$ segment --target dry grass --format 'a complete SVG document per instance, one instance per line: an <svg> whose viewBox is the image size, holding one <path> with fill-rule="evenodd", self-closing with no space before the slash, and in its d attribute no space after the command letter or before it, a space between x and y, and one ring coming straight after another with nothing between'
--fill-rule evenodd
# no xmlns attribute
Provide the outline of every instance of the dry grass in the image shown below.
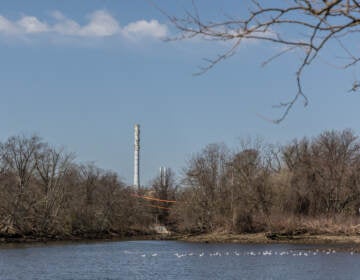
<svg viewBox="0 0 360 280"><path fill-rule="evenodd" d="M295 235L307 233L311 235L356 235L360 234L360 218L356 217L347 217L344 215L337 215L329 217L324 216L320 217L292 216L291 215L286 217L282 216L275 216L270 219L269 231L273 232L286 233Z"/></svg>
<svg viewBox="0 0 360 280"><path fill-rule="evenodd" d="M191 235L186 235L175 238L178 240L190 242L215 243L228 243L251 244L259 244L282 243L311 244L349 244L360 245L360 235L318 235L302 234L295 236L282 236L282 238L276 239L269 239L267 233L243 234L217 233L211 233L207 234Z"/></svg>
<svg viewBox="0 0 360 280"><path fill-rule="evenodd" d="M300 216L273 216L269 220L268 230L251 234L245 233L235 234L225 230L221 230L210 233L203 234L185 235L178 238L181 240L193 242L226 243L293 243L316 244L360 244L360 218L355 217L351 218L343 215L339 215L331 217L318 217L316 218Z"/></svg>

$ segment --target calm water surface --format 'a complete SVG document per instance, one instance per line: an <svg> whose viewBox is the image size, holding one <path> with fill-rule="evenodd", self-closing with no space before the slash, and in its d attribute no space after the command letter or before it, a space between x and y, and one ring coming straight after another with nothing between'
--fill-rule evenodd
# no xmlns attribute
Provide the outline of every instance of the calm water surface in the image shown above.
<svg viewBox="0 0 360 280"><path fill-rule="evenodd" d="M45 246L20 246L12 248L6 247L0 249L0 280L35 280L52 279L56 280L145 279L284 279L360 279L360 255L350 252L344 252L305 245L256 245L187 243L168 241L125 241L119 242L79 244L61 244Z"/></svg>

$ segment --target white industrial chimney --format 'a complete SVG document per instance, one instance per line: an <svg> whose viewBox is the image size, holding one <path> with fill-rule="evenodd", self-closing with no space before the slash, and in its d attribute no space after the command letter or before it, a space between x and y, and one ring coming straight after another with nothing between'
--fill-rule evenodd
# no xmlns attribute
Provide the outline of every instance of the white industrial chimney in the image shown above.
<svg viewBox="0 0 360 280"><path fill-rule="evenodd" d="M162 186L165 186L167 181L167 177L168 173L166 172L168 172L166 167L160 167L160 182Z"/></svg>
<svg viewBox="0 0 360 280"><path fill-rule="evenodd" d="M135 187L139 188L140 186L139 167L140 151L140 126L139 124L135 124L134 129L134 187Z"/></svg>

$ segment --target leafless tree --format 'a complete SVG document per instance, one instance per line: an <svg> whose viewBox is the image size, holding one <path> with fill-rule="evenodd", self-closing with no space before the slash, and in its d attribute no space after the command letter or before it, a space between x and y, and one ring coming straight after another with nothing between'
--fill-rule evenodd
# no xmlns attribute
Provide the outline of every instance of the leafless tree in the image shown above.
<svg viewBox="0 0 360 280"><path fill-rule="evenodd" d="M360 2L356 0L305 0L271 1L251 0L244 3L243 16L225 16L219 20L206 20L201 15L201 9L196 6L196 1L192 1L194 7L182 17L169 16L170 20L180 32L178 36L170 39L191 39L197 37L214 40L229 42L229 47L213 59L207 59L207 63L198 73L204 73L220 62L230 57L236 53L244 41L249 40L262 41L281 46L281 51L263 63L263 66L285 53L299 51L301 58L296 73L296 81L297 91L289 102L281 102L279 106L284 109L283 114L273 122L277 123L282 121L299 98L303 98L305 106L309 101L303 91L302 78L305 68L313 63L333 41L338 47L337 56L345 55L339 67L346 68L357 65L360 59L357 48L349 41L356 39L360 29ZM359 90L360 82L356 79L350 91Z"/></svg>
<svg viewBox="0 0 360 280"><path fill-rule="evenodd" d="M53 227L58 227L61 223L59 220L59 212L64 201L66 184L66 177L72 166L72 161L74 157L72 154L65 153L63 149L56 149L44 144L40 150L36 152L35 156L36 166L36 174L38 178L38 182L40 189L40 196L37 202L37 210L38 215L36 223L39 232L46 234L50 233Z"/></svg>
<svg viewBox="0 0 360 280"><path fill-rule="evenodd" d="M176 214L180 224L180 228L191 231L212 231L218 229L239 232L252 232L264 229L271 211L272 201L272 185L270 180L272 172L270 162L265 155L265 145L251 143L252 145L244 144L238 152L232 153L223 145L215 144L209 145L190 160L185 171L184 183L186 187L179 192L176 207L171 211Z"/></svg>
<svg viewBox="0 0 360 280"><path fill-rule="evenodd" d="M312 140L304 139L300 141L295 141L283 149L283 156L287 166L291 175L289 189L288 209L292 209L296 213L306 215L319 215L323 214L330 215L342 213L356 213L360 195L359 174L360 146L354 134L348 130L342 131L327 131Z"/></svg>
<svg viewBox="0 0 360 280"><path fill-rule="evenodd" d="M36 168L36 163L35 156L42 145L39 137L35 136L28 138L23 135L19 136L10 137L6 142L0 145L0 163L4 172L8 175L8 182L6 190L10 199L6 202L8 211L6 216L2 217L3 231L11 230L16 232L21 231L31 230L31 226L29 224L30 214L32 207L36 201L36 197L32 196L31 194L33 186L32 181L34 177L34 173Z"/></svg>
<svg viewBox="0 0 360 280"><path fill-rule="evenodd" d="M222 212L226 211L227 205L219 198L226 193L227 171L227 165L229 152L225 145L221 144L210 144L199 153L191 158L185 170L184 184L189 188L189 191L184 193L180 198L180 203L177 203L176 207L183 208L183 220L187 220L190 227L202 231L210 230L216 228L218 222L224 222ZM187 211L187 206L194 210Z"/></svg>
<svg viewBox="0 0 360 280"><path fill-rule="evenodd" d="M170 168L167 168L152 180L151 186L154 197L161 200L156 201L155 199L153 202L153 209L154 213L157 217L156 220L162 224L168 225L169 223L168 217L170 212L171 207L173 206L173 202L165 202L168 201L175 201L176 197L176 194L178 186L176 185L175 174Z"/></svg>
<svg viewBox="0 0 360 280"><path fill-rule="evenodd" d="M254 220L254 216L261 216L263 221L262 224L266 223L271 211L272 201L272 187L270 179L272 172L272 160L268 158L270 155L267 150L267 146L259 140L241 141L240 151L234 154L229 164L229 175L231 178L231 204L232 226L235 231L255 231L262 227L260 222L256 227Z"/></svg>

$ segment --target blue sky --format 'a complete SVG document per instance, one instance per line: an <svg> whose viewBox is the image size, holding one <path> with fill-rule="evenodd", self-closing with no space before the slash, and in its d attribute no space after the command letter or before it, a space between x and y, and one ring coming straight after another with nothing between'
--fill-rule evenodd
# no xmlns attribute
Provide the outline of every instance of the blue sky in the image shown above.
<svg viewBox="0 0 360 280"><path fill-rule="evenodd" d="M100 167L116 171L127 183L131 184L133 163L133 125L138 122L141 126L141 160L142 183L146 184L157 174L159 166L168 166L180 173L189 158L209 143L222 142L235 149L240 138L261 137L272 143L285 143L296 137L313 136L326 129L338 129L351 128L358 134L360 130L358 106L360 95L347 92L356 74L356 68L345 71L330 67L327 62L334 54L332 49L324 53L324 60L319 60L304 73L304 89L310 101L309 107L304 108L301 102L297 103L287 118L277 126L259 117L277 118L281 113L271 106L290 99L296 90L294 76L298 59L290 54L280 58L264 68L260 64L275 51L269 45L251 42L243 46L238 54L201 76L192 76L202 62L202 58L214 56L226 45L212 42L188 41L163 42L164 37L173 35L175 31L165 16L145 0L120 1L115 0L71 1L19 1L3 1L0 10L0 121L0 141L20 133L30 134L36 133L51 144L64 147L77 155L77 160L81 162L94 162ZM242 11L241 1L197 1L205 17L219 17L224 13ZM181 14L191 1L170 1L160 0L155 2L170 13Z"/></svg>

